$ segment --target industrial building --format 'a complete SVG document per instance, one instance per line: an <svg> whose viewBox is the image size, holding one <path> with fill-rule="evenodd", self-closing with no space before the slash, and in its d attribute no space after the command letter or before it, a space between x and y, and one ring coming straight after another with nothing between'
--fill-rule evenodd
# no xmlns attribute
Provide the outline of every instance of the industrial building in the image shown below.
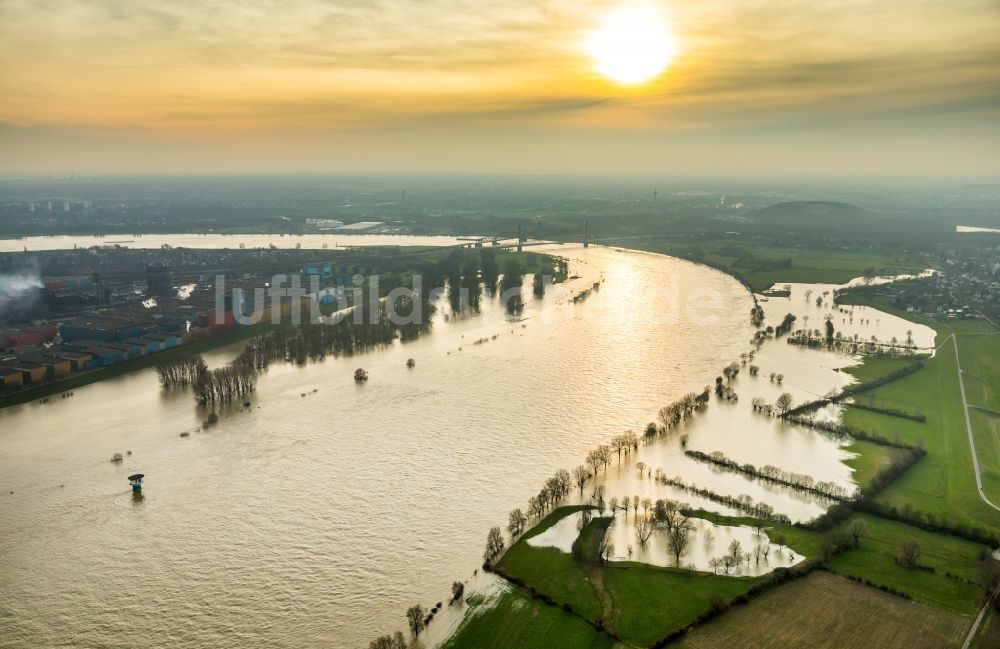
<svg viewBox="0 0 1000 649"><path fill-rule="evenodd" d="M94 358L93 355L85 352L72 351L63 349L53 350L53 355L58 358L66 359L70 364L73 371L80 371L85 369L89 369L95 365L92 362Z"/></svg>
<svg viewBox="0 0 1000 649"><path fill-rule="evenodd" d="M0 386L5 390L10 390L19 388L24 384L22 375L20 371L10 367L4 367L0 366Z"/></svg>
<svg viewBox="0 0 1000 649"><path fill-rule="evenodd" d="M141 336L152 322L141 323L129 318L114 317L101 314L90 315L64 321L58 325L58 332L63 341L72 341L80 339L100 341L120 341Z"/></svg>
<svg viewBox="0 0 1000 649"><path fill-rule="evenodd" d="M336 227L335 232L342 233L361 233L370 232L382 227L386 224L380 221L362 221Z"/></svg>
<svg viewBox="0 0 1000 649"><path fill-rule="evenodd" d="M47 376L47 368L43 365L20 359L13 359L9 361L0 361L7 369L20 372L23 385L29 385L43 381Z"/></svg>
<svg viewBox="0 0 1000 649"><path fill-rule="evenodd" d="M171 266L160 264L150 264L146 266L147 286L147 295L154 297L169 297L176 296L176 291L174 287L173 271Z"/></svg>

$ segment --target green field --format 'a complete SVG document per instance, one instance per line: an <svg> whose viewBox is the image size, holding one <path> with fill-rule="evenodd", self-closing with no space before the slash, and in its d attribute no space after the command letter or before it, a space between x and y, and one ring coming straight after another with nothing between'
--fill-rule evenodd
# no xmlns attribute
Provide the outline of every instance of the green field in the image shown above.
<svg viewBox="0 0 1000 649"><path fill-rule="evenodd" d="M964 380L978 457L981 467L984 488L993 502L1000 502L1000 335L957 335Z"/></svg>
<svg viewBox="0 0 1000 649"><path fill-rule="evenodd" d="M920 649L959 648L971 620L966 617L909 601L822 571L815 571L808 576L767 592L745 606L735 607L718 618L699 627L669 646L687 649L745 649L756 648L779 649L866 649L873 647Z"/></svg>
<svg viewBox="0 0 1000 649"><path fill-rule="evenodd" d="M986 408L1000 412L1000 335L960 335L958 339L960 359L964 370L964 380L969 404Z"/></svg>
<svg viewBox="0 0 1000 649"><path fill-rule="evenodd" d="M912 444L922 443L929 454L880 495L878 500L900 507L908 506L956 522L977 525L1000 533L1000 514L981 500L977 492L957 375L954 347L948 337L956 333L969 403L988 407L1000 398L1000 335L968 335L996 331L988 322L981 320L952 320L944 322L919 314L905 312L895 307L884 297L853 292L837 298L838 303L868 305L934 329L940 350L920 371L864 394L863 399L911 413L926 414L927 422L921 423L850 407L845 408L844 424ZM970 409L985 491L994 502L1000 502L1000 426L985 413ZM867 359L861 367L847 370L859 378L876 376L890 365L883 359Z"/></svg>
<svg viewBox="0 0 1000 649"><path fill-rule="evenodd" d="M654 243L654 249L668 254L705 262L728 271L746 280L755 292L763 291L774 284L793 283L814 283L843 284L872 270L879 275L921 272L924 268L899 255L804 248L774 248L769 246L741 244L737 247L732 241L710 240L696 244Z"/></svg>
<svg viewBox="0 0 1000 649"><path fill-rule="evenodd" d="M831 560L829 569L780 586L696 629L671 647L830 647L904 646L914 648L959 647L981 604L981 592L974 582L982 546L966 540L866 514L856 514L870 530L857 548L845 551ZM596 556L608 519L593 519L578 537L572 554L515 542L497 567L567 610L537 602L515 606L522 593L507 596L496 609L472 618L457 637L475 638L471 631L484 634L486 641L447 647L570 647L613 646L613 636L633 646L648 646L674 629L684 627L709 608L709 598L718 595L727 600L746 591L757 579L728 577L628 562L601 563ZM929 453L875 498L904 512L923 512L950 524L976 525L1000 535L1000 516L977 496L953 348L950 340L921 370L858 396L867 404L927 416L923 422L846 406L844 424L906 444L923 446ZM918 315L899 312L871 296L861 296L874 306L935 328L939 345L957 330L969 402L981 407L971 411L986 487L1000 495L1000 336L976 335L989 325L981 321L938 322ZM855 439L848 448L858 456L848 461L859 484L866 485L902 450ZM767 534L809 557L818 555L823 536L804 528L767 524ZM911 360L872 358L847 371L860 382L873 380L908 365ZM918 569L903 568L895 560L905 540L917 540L922 551ZM972 646L993 646L1000 631L1000 616L990 614ZM754 519L699 511L690 513L724 525L755 525ZM554 639L562 625L573 644L553 639L542 645L520 633L529 626ZM825 261L832 266L799 267L806 272L830 272L838 262L843 273L861 274L835 255ZM524 537L540 533L577 508L558 508ZM848 576L908 594L912 601L848 580ZM754 271L754 281L765 281L766 272Z"/></svg>
<svg viewBox="0 0 1000 649"><path fill-rule="evenodd" d="M600 572L611 609L607 625L628 643L639 646L649 646L668 632L691 623L700 613L710 609L709 598L715 593L728 600L746 591L757 579L720 576L679 569L665 568L633 563L618 563Z"/></svg>
<svg viewBox="0 0 1000 649"><path fill-rule="evenodd" d="M872 356L864 358L862 363L842 370L844 372L854 377L858 382L863 383L877 379L890 374L895 371L905 368L913 363L912 359L881 356Z"/></svg>
<svg viewBox="0 0 1000 649"><path fill-rule="evenodd" d="M926 362L924 368L899 380L879 387L865 394L881 403L907 412L921 412L927 416L927 422L918 422L851 407L845 408L844 424L911 445L922 444L929 453L878 496L877 501L903 508L907 507L934 515L944 520L979 526L1000 533L1000 515L980 499L977 492L958 382L954 352L945 345L936 356Z"/></svg>
<svg viewBox="0 0 1000 649"><path fill-rule="evenodd" d="M866 441L855 439L845 449L857 454L854 458L844 461L846 465L854 469L853 478L857 484L863 488L868 486L872 480L876 476L883 470L891 465L895 459L909 456L909 450L876 444Z"/></svg>
<svg viewBox="0 0 1000 649"><path fill-rule="evenodd" d="M572 554L553 548L540 548L527 545L526 539L549 528L562 517L578 511L579 507L558 508L511 547L497 565L498 571L530 587L630 644L645 647L675 629L687 625L709 607L709 599L714 593L729 599L744 592L761 578L724 577L706 573L627 562L601 563L594 558L609 519L594 518L579 536ZM803 532L795 541L813 537Z"/></svg>
<svg viewBox="0 0 1000 649"><path fill-rule="evenodd" d="M907 593L915 600L957 613L972 615L977 612L980 602L980 591L973 583L981 545L959 538L925 531L901 523L867 515L857 515L868 525L869 535L861 540L859 547L840 554L831 561L831 569L838 574L866 578L876 584ZM914 540L919 543L922 553L918 564L935 570L903 568L894 561L904 540Z"/></svg>
<svg viewBox="0 0 1000 649"><path fill-rule="evenodd" d="M591 621L598 621L603 616L603 606L594 585L572 554L550 547L533 547L525 541L546 530L566 516L581 510L583 507L564 507L555 510L510 547L496 566L499 571L532 586L561 604L567 604L574 612Z"/></svg>
<svg viewBox="0 0 1000 649"><path fill-rule="evenodd" d="M980 626L970 646L971 649L996 649L1000 644L1000 611L994 608L989 611Z"/></svg>
<svg viewBox="0 0 1000 649"><path fill-rule="evenodd" d="M507 588L499 595L485 602L470 597L468 603L471 609L459 629L442 645L442 649L611 649L617 644L611 637L594 629L591 625L576 616L528 597L517 590Z"/></svg>
<svg viewBox="0 0 1000 649"><path fill-rule="evenodd" d="M981 477L984 489L993 503L1000 504L1000 414L975 410L970 408L970 417L972 425L978 460L981 468Z"/></svg>

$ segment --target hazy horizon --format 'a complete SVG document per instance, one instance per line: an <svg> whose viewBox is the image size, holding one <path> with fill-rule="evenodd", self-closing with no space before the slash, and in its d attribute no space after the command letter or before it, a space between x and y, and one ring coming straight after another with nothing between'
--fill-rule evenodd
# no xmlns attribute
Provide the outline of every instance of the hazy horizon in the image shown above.
<svg viewBox="0 0 1000 649"><path fill-rule="evenodd" d="M548 0L516 5L494 1L432 0L417 5L390 0L284 3L130 3L53 1L0 3L0 93L0 173L385 173L730 175L986 175L1000 173L1000 43L1000 5L989 0L856 2L669 2L586 0L570 7ZM589 38L620 9L638 7L662 30L671 54L665 68L640 83L617 82L588 48Z"/></svg>

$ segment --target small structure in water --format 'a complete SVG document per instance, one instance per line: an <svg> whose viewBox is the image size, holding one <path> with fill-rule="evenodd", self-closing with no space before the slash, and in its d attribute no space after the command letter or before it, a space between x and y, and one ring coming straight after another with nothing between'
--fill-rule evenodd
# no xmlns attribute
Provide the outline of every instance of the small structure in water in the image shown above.
<svg viewBox="0 0 1000 649"><path fill-rule="evenodd" d="M134 493L139 493L142 489L144 474L134 474L130 476L129 475L128 479Z"/></svg>

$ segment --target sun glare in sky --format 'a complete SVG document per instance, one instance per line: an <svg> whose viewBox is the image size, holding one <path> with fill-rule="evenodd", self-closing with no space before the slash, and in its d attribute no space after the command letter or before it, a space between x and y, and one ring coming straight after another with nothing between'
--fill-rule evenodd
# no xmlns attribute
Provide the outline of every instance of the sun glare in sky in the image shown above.
<svg viewBox="0 0 1000 649"><path fill-rule="evenodd" d="M599 73L610 79L621 84L631 85L646 82L660 74L670 63L676 53L676 42L662 13L653 6L645 5L628 5L611 12L590 35L586 45Z"/></svg>

